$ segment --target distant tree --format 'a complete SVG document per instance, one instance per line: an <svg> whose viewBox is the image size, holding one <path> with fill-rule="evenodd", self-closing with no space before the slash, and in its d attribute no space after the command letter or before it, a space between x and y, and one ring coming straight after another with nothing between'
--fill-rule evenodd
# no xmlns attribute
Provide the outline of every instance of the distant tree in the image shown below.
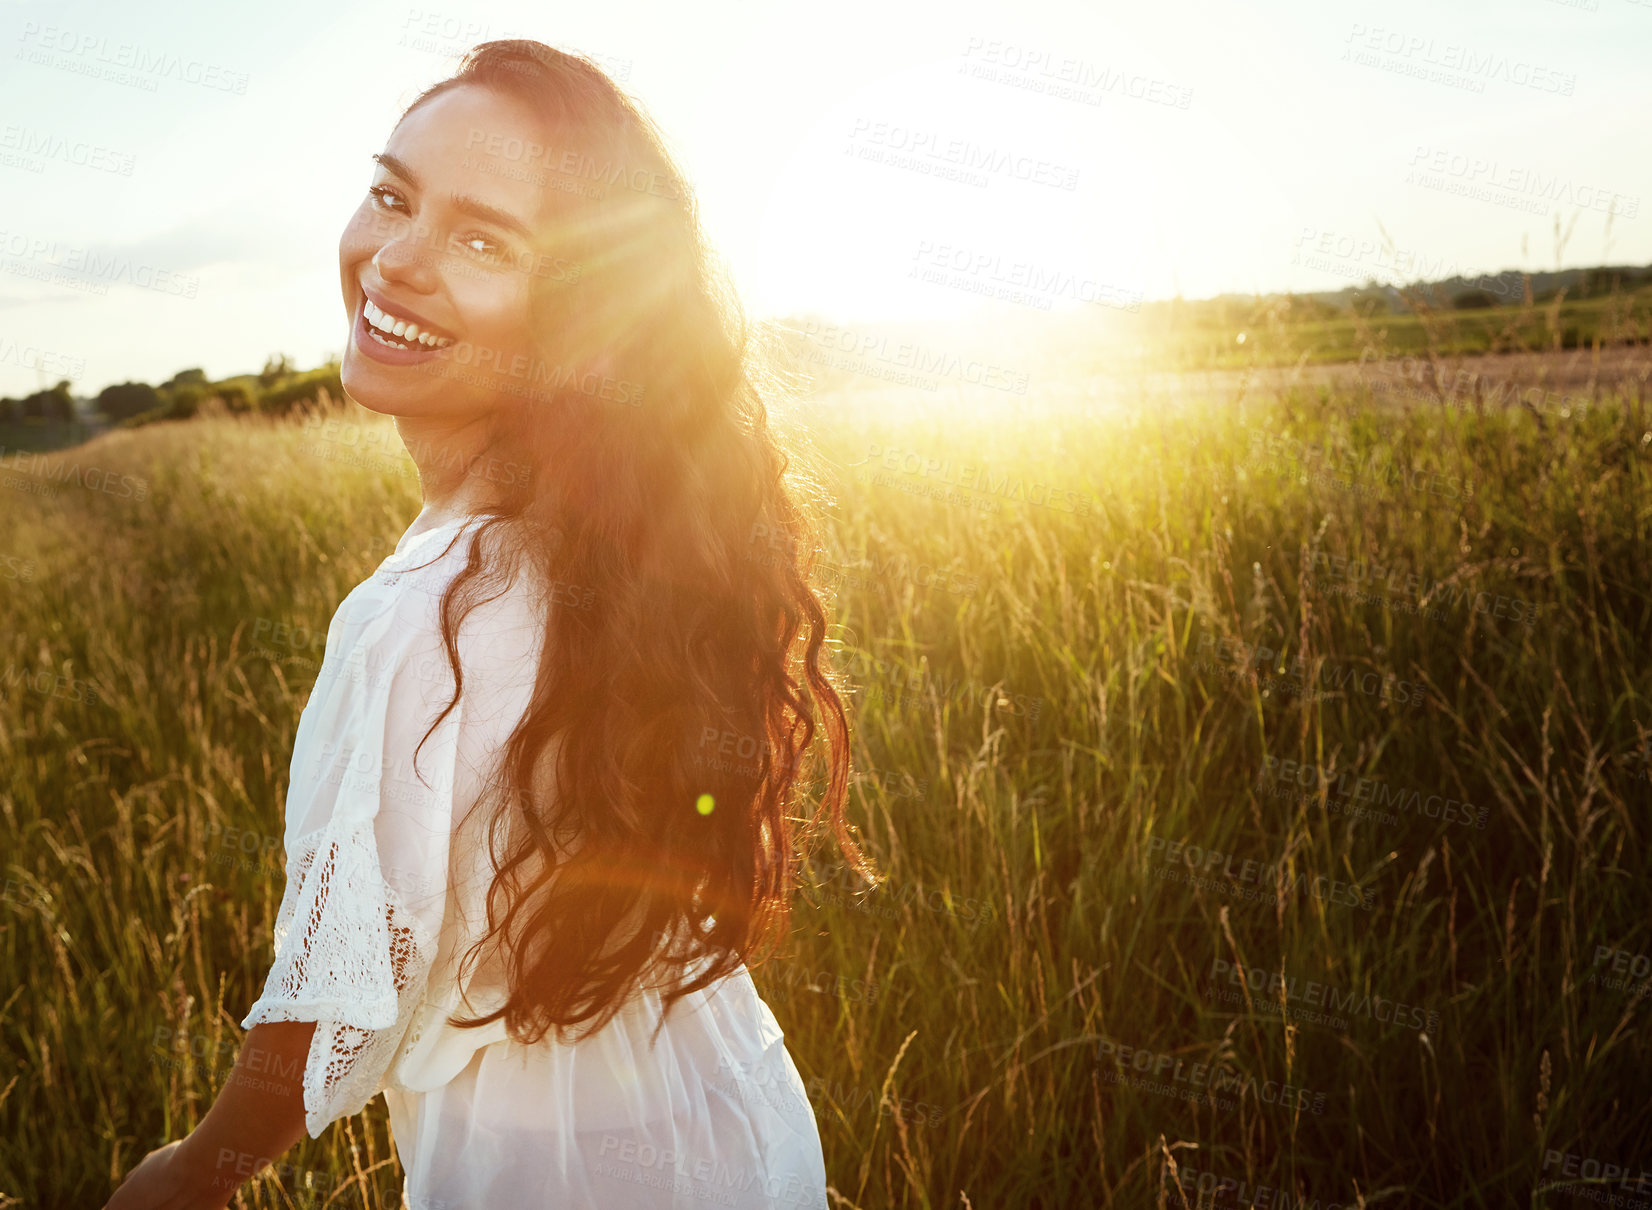
<svg viewBox="0 0 1652 1210"><path fill-rule="evenodd" d="M162 390L190 384L203 386L208 385L209 381L203 369L199 368L190 368L178 372L170 379L161 385Z"/></svg>
<svg viewBox="0 0 1652 1210"><path fill-rule="evenodd" d="M1607 268L1602 267L1585 270L1575 297L1596 297L1608 295L1616 291L1632 291L1637 284L1638 276L1634 269Z"/></svg>
<svg viewBox="0 0 1652 1210"><path fill-rule="evenodd" d="M47 394L46 411L48 418L67 424L72 423L78 418L71 390L71 380L64 379L58 381Z"/></svg>
<svg viewBox="0 0 1652 1210"><path fill-rule="evenodd" d="M1296 322L1330 320L1338 314L1338 306L1323 299L1307 295L1286 295L1289 319Z"/></svg>
<svg viewBox="0 0 1652 1210"><path fill-rule="evenodd" d="M330 363L291 377L286 381L264 392L259 402L259 409L267 414L283 415L318 403L323 395L330 399L335 405L344 399L340 376L340 366L336 363Z"/></svg>
<svg viewBox="0 0 1652 1210"><path fill-rule="evenodd" d="M21 413L24 418L47 420L66 423L75 420L75 410L68 380L62 380L52 388L31 394L21 401Z"/></svg>
<svg viewBox="0 0 1652 1210"><path fill-rule="evenodd" d="M159 393L154 387L142 382L129 382L106 387L97 397L95 409L115 423L158 407L162 402Z"/></svg>
<svg viewBox="0 0 1652 1210"><path fill-rule="evenodd" d="M186 383L175 387L164 393L171 398L166 411L167 419L187 419L196 416L202 398L205 393L205 388L196 383Z"/></svg>
<svg viewBox="0 0 1652 1210"><path fill-rule="evenodd" d="M232 413L244 413L253 410L253 403L247 388L239 382L232 382L217 386L214 391L221 401L226 410Z"/></svg>
<svg viewBox="0 0 1652 1210"><path fill-rule="evenodd" d="M263 369L258 376L258 380L261 386L267 388L293 373L294 369L292 362L285 354L276 354L267 359Z"/></svg>
<svg viewBox="0 0 1652 1210"><path fill-rule="evenodd" d="M0 423L11 423L20 416L19 407L20 401L9 397L2 397L0 401Z"/></svg>
<svg viewBox="0 0 1652 1210"><path fill-rule="evenodd" d="M1468 289L1455 294L1450 301L1455 309L1463 310L1495 308L1498 304L1498 300L1488 291L1481 289Z"/></svg>

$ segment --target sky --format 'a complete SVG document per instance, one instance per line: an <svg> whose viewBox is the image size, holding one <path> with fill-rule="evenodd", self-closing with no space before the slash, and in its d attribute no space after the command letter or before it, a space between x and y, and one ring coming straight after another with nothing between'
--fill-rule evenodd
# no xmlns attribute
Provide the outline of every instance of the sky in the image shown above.
<svg viewBox="0 0 1652 1210"><path fill-rule="evenodd" d="M988 292L1015 290L1017 304L1046 311L1123 310L1145 299L1345 286L1517 269L1652 263L1652 156L1646 155L1646 64L1652 45L1652 0L1387 2L1160 3L862 0L810 7L770 0L617 0L575 7L509 0L414 6L390 0L293 0L262 6L172 0L0 0L0 393L19 395L68 376L81 396L129 378L158 382L191 365L216 378L257 369L277 351L304 367L342 350L346 335L336 245L402 107L479 40L525 36L592 57L652 116L696 192L703 225L754 315L816 315L838 323L979 318Z"/></svg>

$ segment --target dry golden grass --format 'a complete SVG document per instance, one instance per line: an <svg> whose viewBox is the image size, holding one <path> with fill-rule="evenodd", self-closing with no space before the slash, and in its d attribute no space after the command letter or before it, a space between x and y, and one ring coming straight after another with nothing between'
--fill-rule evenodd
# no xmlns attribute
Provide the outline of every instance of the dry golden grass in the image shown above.
<svg viewBox="0 0 1652 1210"><path fill-rule="evenodd" d="M1652 718L1648 580L1652 420L1642 399L1613 399L1568 417L1375 403L1359 392L1107 417L1087 411L1083 386L987 402L854 387L812 397L786 423L809 432L839 482L829 530L845 669L857 683L855 816L889 882L862 902L822 863L790 956L756 971L812 1093L839 1205L979 1208L1183 1205L1170 1174L1207 1173L1321 1204L1432 1206L1555 1205L1556 1152L1630 1166L1652 1154L1645 979L1611 988L1613 954L1649 954L1647 722ZM262 983L281 886L280 809L295 728L336 602L382 558L417 510L417 487L401 457L321 438L300 424L214 419L112 434L48 462L5 467L3 721L4 903L0 907L0 1191L31 1206L96 1204L125 1166L198 1119L234 1057L238 1021ZM394 1206L398 1181L380 1105L297 1149L239 1196L242 1206ZM1434 796L1485 809L1484 827L1427 814ZM1363 559L1420 576L1374 587L1346 570ZM1336 991L1342 1024L1313 1020L1309 981ZM1237 969L1285 974L1292 990L1234 988ZM1426 1031L1381 1019L1386 1000L1428 1012ZM1320 878L1371 894L1371 910L1347 905ZM1532 606L1532 625L1496 613L1497 596ZM1308 1109L1279 1105L1280 1084L1308 1091ZM1277 796L1287 761L1316 771ZM1176 841L1201 849L1199 869L1167 856Z"/></svg>

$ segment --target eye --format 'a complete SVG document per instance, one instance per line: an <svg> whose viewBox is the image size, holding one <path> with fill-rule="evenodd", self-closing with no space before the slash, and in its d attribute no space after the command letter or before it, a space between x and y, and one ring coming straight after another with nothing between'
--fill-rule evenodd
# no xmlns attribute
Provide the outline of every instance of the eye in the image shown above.
<svg viewBox="0 0 1652 1210"><path fill-rule="evenodd" d="M479 255L482 259L491 261L497 259L501 251L500 245L486 236L479 234L475 234L455 240L464 248Z"/></svg>
<svg viewBox="0 0 1652 1210"><path fill-rule="evenodd" d="M376 185L369 188L368 192L375 200L375 207L394 213L398 212L396 206L392 204L392 199L401 203L404 208L405 203L391 186L384 185Z"/></svg>

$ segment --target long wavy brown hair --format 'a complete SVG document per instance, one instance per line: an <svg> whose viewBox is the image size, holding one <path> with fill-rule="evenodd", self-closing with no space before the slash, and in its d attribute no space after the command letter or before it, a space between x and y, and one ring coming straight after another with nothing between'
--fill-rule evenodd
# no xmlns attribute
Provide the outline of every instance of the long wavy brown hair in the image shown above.
<svg viewBox="0 0 1652 1210"><path fill-rule="evenodd" d="M528 102L554 134L557 152L542 168L557 199L558 243L581 268L578 278L536 281L531 320L558 375L492 419L492 444L532 470L506 478L442 604L442 632L456 686L450 712L464 689L455 635L501 566L578 588L581 608L553 609L530 707L509 738L488 804L493 879L487 894L487 932L465 956L466 970L491 952L505 972L508 998L491 1014L451 1021L472 1028L500 1019L520 1042L600 1029L641 986L658 991L666 1007L770 950L783 936L806 842L829 826L851 867L870 879L870 866L843 814L850 767L847 718L828 663L826 612L812 582L818 536L800 485L769 428L764 394L782 383L703 240L691 192L650 122L594 63L533 41L503 40L475 46L452 76L418 95L405 112L458 85L478 84ZM592 389L602 379L633 383L632 392Z"/></svg>

